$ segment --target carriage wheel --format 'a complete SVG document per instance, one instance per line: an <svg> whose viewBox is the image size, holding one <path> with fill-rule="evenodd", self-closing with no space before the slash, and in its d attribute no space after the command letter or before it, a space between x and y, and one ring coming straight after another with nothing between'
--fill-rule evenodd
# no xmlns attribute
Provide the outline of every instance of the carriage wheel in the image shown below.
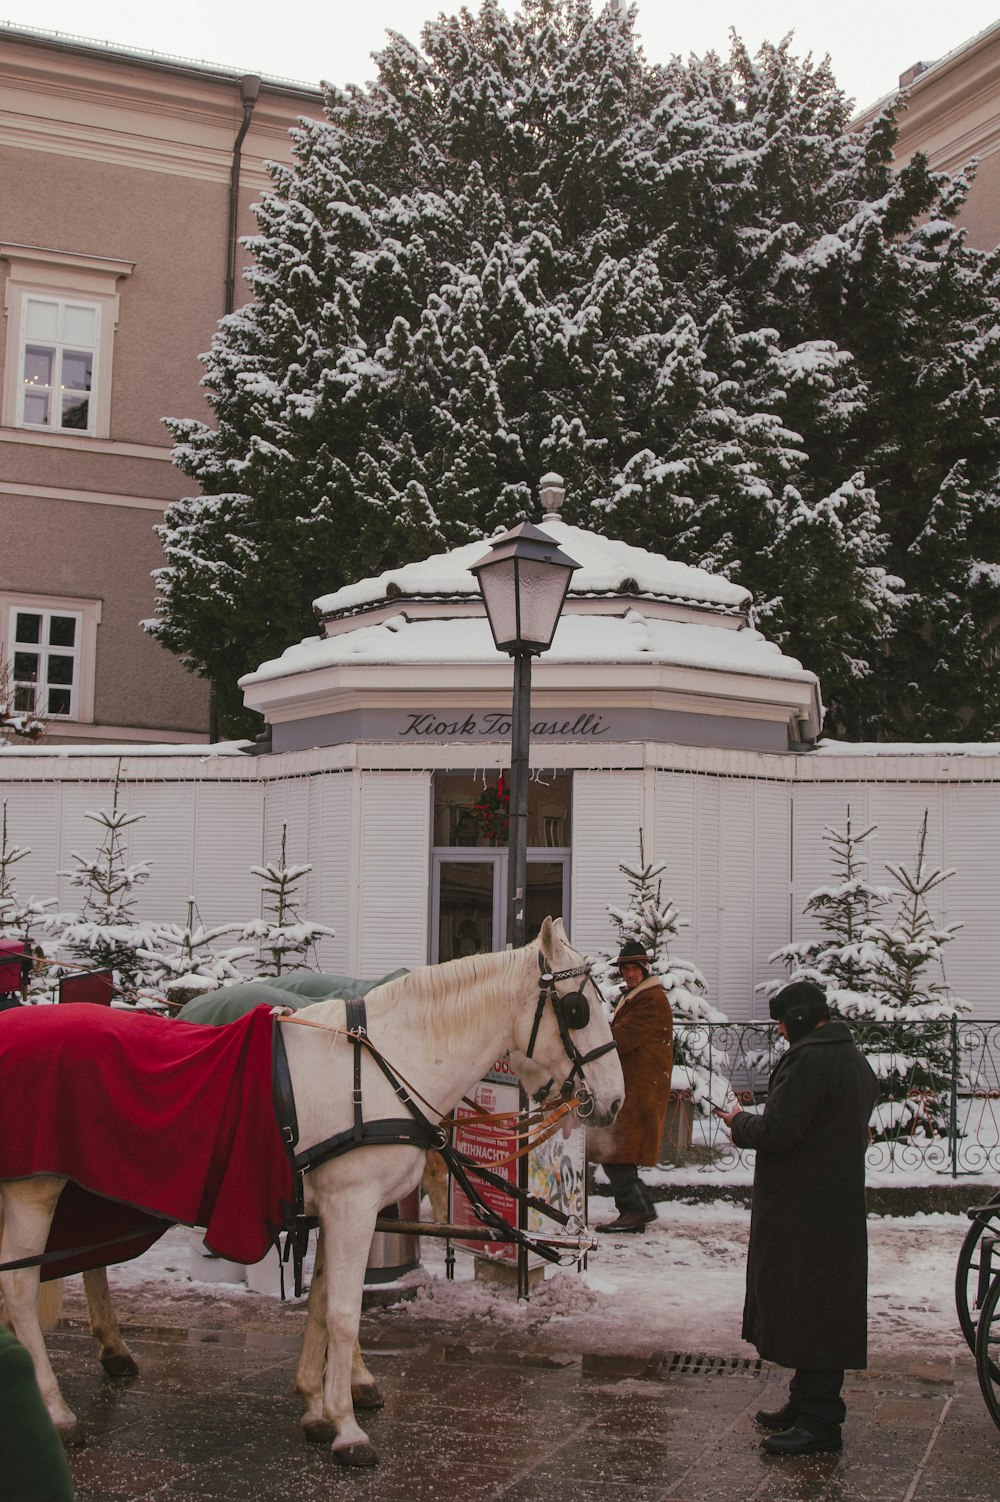
<svg viewBox="0 0 1000 1502"><path fill-rule="evenodd" d="M962 1245L957 1262L955 1285L956 1308L962 1331L971 1351L975 1351L979 1310L987 1294L993 1273L1000 1271L1000 1194L994 1200L977 1210ZM1000 1381L1000 1367L996 1377ZM993 1246L994 1238L998 1244Z"/></svg>
<svg viewBox="0 0 1000 1502"><path fill-rule="evenodd" d="M1000 1313L997 1306L1000 1301L1000 1274L993 1279L983 1303L977 1328L975 1347L977 1373L982 1393L994 1422L1000 1427L1000 1345Z"/></svg>

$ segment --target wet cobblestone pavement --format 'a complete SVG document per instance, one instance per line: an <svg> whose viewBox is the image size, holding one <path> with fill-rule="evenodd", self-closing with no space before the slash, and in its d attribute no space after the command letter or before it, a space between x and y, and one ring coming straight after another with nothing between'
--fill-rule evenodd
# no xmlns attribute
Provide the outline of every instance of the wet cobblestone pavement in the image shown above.
<svg viewBox="0 0 1000 1502"><path fill-rule="evenodd" d="M86 1428L87 1443L70 1456L78 1502L305 1502L328 1498L370 1502L618 1502L823 1502L1000 1502L1000 1436L981 1399L971 1359L880 1367L877 1351L869 1373L848 1374L844 1454L794 1460L764 1456L752 1418L757 1408L781 1405L787 1373L741 1361L720 1369L678 1365L673 1353L558 1355L482 1349L421 1339L365 1339L366 1360L385 1392L386 1408L362 1418L382 1461L375 1471L346 1471L332 1464L327 1448L306 1444L299 1428L300 1403L290 1391L299 1337L291 1333L132 1327L124 1331L142 1374L129 1383L103 1377L92 1340L83 1328L60 1329L49 1339L64 1392Z"/></svg>

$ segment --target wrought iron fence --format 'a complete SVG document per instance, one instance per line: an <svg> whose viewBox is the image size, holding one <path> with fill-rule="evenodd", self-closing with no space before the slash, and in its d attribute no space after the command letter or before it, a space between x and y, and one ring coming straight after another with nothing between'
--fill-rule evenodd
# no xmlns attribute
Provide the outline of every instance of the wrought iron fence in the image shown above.
<svg viewBox="0 0 1000 1502"><path fill-rule="evenodd" d="M944 1018L930 1021L850 1022L852 1033L880 1079L880 1098L872 1119L867 1161L871 1169L900 1172L923 1169L954 1178L1000 1172L1000 1021ZM708 1024L676 1022L675 1053L689 1071L691 1087L672 1091L660 1162L720 1171L752 1166L754 1151L737 1148L710 1107L733 1092L747 1110L763 1108L771 1069L785 1045L769 1021Z"/></svg>

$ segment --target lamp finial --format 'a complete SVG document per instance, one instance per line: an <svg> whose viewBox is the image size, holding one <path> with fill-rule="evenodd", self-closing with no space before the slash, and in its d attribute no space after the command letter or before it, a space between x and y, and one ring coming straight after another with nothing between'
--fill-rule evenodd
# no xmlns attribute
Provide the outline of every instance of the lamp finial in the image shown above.
<svg viewBox="0 0 1000 1502"><path fill-rule="evenodd" d="M559 512L565 500L565 491L563 477L554 472L550 472L542 476L540 483L540 497L543 513L542 522L559 520Z"/></svg>

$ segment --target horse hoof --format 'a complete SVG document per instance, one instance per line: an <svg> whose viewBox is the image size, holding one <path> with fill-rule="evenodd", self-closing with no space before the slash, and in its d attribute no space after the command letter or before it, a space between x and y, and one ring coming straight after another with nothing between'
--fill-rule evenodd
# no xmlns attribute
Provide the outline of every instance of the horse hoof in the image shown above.
<svg viewBox="0 0 1000 1502"><path fill-rule="evenodd" d="M357 1410L377 1410L385 1407L385 1401L377 1384L372 1384L352 1389L352 1405Z"/></svg>
<svg viewBox="0 0 1000 1502"><path fill-rule="evenodd" d="M334 1461L341 1466L363 1468L373 1467L378 1464L378 1456L371 1444L358 1442L332 1449L332 1456Z"/></svg>
<svg viewBox="0 0 1000 1502"><path fill-rule="evenodd" d="M326 1419L315 1419L302 1422L302 1427L305 1438L311 1443L329 1445L336 1439L336 1427Z"/></svg>
<svg viewBox="0 0 1000 1502"><path fill-rule="evenodd" d="M114 1378L133 1378L139 1375L139 1368L133 1357L129 1354L118 1354L101 1357L101 1365L108 1376Z"/></svg>

